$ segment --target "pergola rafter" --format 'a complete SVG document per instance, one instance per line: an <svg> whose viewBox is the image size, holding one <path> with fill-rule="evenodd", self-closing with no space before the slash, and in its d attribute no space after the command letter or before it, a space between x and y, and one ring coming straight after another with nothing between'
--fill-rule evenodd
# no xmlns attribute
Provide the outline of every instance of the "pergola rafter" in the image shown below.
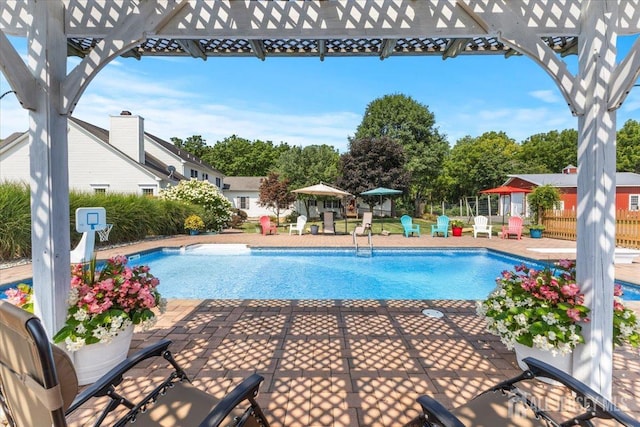
<svg viewBox="0 0 640 427"><path fill-rule="evenodd" d="M450 59L460 55L526 55L550 74L578 121L578 207L577 278L585 289L586 303L592 310L592 322L584 327L587 344L574 353L577 377L605 395L611 395L613 262L615 242L615 110L621 105L640 73L640 42L636 42L627 56L616 65L616 43L618 36L640 33L640 0L437 0L319 1L137 0L0 0L0 68L23 106L30 110L31 184L34 288L36 295L36 309L50 335L64 322L69 277L67 137L66 119L95 75L114 57L183 56L200 58L250 55L264 60L274 56L317 56L320 60L332 56L375 56L432 55ZM29 59L24 63L5 35L28 37ZM577 53L579 68L574 76L561 57ZM78 55L84 59L70 73L66 74L66 55Z"/></svg>

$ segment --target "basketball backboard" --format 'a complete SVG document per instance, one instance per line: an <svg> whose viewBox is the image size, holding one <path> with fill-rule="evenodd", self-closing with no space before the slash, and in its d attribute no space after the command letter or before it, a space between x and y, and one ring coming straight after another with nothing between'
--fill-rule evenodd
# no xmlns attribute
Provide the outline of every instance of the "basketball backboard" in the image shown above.
<svg viewBox="0 0 640 427"><path fill-rule="evenodd" d="M76 230L81 233L91 231L95 231L100 230L106 227L106 210L102 207L84 207L76 209Z"/></svg>

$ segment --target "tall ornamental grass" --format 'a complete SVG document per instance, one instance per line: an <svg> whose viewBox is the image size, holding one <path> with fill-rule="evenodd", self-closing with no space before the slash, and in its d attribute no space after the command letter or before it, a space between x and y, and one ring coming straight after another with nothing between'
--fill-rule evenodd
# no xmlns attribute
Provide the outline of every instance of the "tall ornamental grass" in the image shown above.
<svg viewBox="0 0 640 427"><path fill-rule="evenodd" d="M29 190L27 184L15 183L0 183L0 259L6 259L19 258L31 253L31 224Z"/></svg>
<svg viewBox="0 0 640 427"><path fill-rule="evenodd" d="M69 198L70 202L69 227L72 249L80 240L82 235L75 230L75 210L80 207L105 207L107 216L107 223L114 224L107 242L102 243L96 235L96 246L100 246L137 241L152 236L160 235L165 236L184 233L183 222L191 214L202 214L202 207L179 201L158 199L139 195L113 193L105 194L96 194L85 192L72 191ZM31 257L31 225L29 188L26 184L12 183L0 183L0 260L6 260L20 258Z"/></svg>

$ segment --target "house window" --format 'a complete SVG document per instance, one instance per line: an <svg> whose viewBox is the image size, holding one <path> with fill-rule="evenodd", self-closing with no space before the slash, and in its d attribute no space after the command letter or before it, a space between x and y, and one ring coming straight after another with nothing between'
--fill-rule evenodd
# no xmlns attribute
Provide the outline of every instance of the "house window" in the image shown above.
<svg viewBox="0 0 640 427"><path fill-rule="evenodd" d="M109 187L109 184L90 184L91 188L93 189L95 194L105 194L107 191Z"/></svg>
<svg viewBox="0 0 640 427"><path fill-rule="evenodd" d="M217 176L215 180L215 184L219 189L221 186L221 179L218 177Z"/></svg>
<svg viewBox="0 0 640 427"><path fill-rule="evenodd" d="M241 209L249 209L249 201L250 199L251 198L242 196L242 197L237 198L239 199L239 204L238 208Z"/></svg>
<svg viewBox="0 0 640 427"><path fill-rule="evenodd" d="M154 189L152 188L142 188L142 194L143 196L152 197L154 196Z"/></svg>
<svg viewBox="0 0 640 427"><path fill-rule="evenodd" d="M209 177L208 178L208 173L203 173L202 178L203 181L207 181Z"/></svg>
<svg viewBox="0 0 640 427"><path fill-rule="evenodd" d="M324 201L324 208L327 209L340 209L341 207L341 201L339 200L326 200L328 201Z"/></svg>
<svg viewBox="0 0 640 427"><path fill-rule="evenodd" d="M637 211L640 210L640 197L639 193L634 195L630 195L629 198L629 210L633 211Z"/></svg>
<svg viewBox="0 0 640 427"><path fill-rule="evenodd" d="M309 207L316 207L317 205L317 200L315 199L309 199Z"/></svg>
<svg viewBox="0 0 640 427"><path fill-rule="evenodd" d="M190 174L191 178L198 178L198 171L193 169L191 169L191 173Z"/></svg>

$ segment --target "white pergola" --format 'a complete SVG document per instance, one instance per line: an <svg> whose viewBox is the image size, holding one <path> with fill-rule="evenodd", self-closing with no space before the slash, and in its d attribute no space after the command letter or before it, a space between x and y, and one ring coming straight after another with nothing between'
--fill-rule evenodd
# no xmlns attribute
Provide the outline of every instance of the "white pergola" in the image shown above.
<svg viewBox="0 0 640 427"><path fill-rule="evenodd" d="M587 343L574 353L574 375L607 396L611 395L612 361L612 326L615 230L615 163L616 113L640 73L640 41L636 40L626 58L616 61L616 43L619 36L640 33L640 0L430 0L326 1L117 0L1 0L0 5L0 67L23 107L29 110L33 280L36 297L36 310L51 335L64 323L70 274L67 120L87 86L104 66L118 56L177 55L206 59L210 56L239 56L252 55L262 60L271 56L343 56L438 55L445 59L467 54L525 55L542 67L557 86L578 121L578 205L577 276L592 312L592 321L583 329ZM6 35L27 37L29 55L25 64ZM577 53L579 69L575 75L570 72L562 57ZM83 58L75 68L67 71L67 55L78 55Z"/></svg>

